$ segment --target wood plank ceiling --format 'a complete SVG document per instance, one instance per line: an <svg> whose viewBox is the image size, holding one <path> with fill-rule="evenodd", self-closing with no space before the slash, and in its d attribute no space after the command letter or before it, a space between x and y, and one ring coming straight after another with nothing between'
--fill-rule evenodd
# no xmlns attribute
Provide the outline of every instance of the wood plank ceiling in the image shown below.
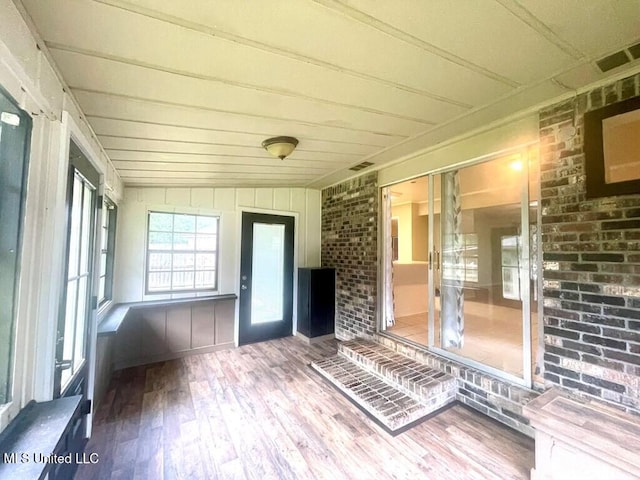
<svg viewBox="0 0 640 480"><path fill-rule="evenodd" d="M603 78L594 61L640 41L640 0L471 0L455 3L448 0L403 0L399 2L363 0L163 0L22 0L23 6L106 151L127 185L202 186L325 186L353 174L348 168L367 160L378 166ZM283 161L269 156L260 146L263 139L278 135L296 136L300 142L294 153ZM609 74L639 67L637 59Z"/></svg>

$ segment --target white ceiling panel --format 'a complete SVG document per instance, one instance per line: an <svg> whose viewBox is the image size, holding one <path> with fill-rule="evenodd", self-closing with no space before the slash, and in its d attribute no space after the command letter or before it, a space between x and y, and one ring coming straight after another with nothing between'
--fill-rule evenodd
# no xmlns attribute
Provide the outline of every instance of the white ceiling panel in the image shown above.
<svg viewBox="0 0 640 480"><path fill-rule="evenodd" d="M100 117L136 121L144 123L190 127L212 130L222 133L250 135L256 136L255 144L271 136L290 135L307 140L321 141L327 144L339 144L344 151L360 153L369 153L370 148L389 146L407 137L406 136L348 130L336 127L314 125L305 121L277 120L195 108L183 107L130 99L125 97L93 93L74 89L74 93L87 117ZM362 146L368 150L362 151ZM351 150L352 146L357 150Z"/></svg>
<svg viewBox="0 0 640 480"><path fill-rule="evenodd" d="M264 170L265 165L261 164L254 165L242 163L233 163L221 164L206 162L195 163L179 162L139 161L131 161L117 160L113 162L115 167L120 171L134 170L143 171L158 171L169 172L178 171L182 172L186 169L191 172L207 172L244 173L259 173ZM309 173L313 175L320 174L327 171L327 167L320 166L316 167L308 164L297 166L292 162L286 162L280 161L279 165L272 164L269 168L275 173L286 173L290 174L301 173Z"/></svg>
<svg viewBox="0 0 640 480"><path fill-rule="evenodd" d="M275 50L301 60L314 59L325 65L333 65L345 70L361 72L365 75L428 92L436 92L441 96L472 105L484 104L490 97L505 93L510 89L510 85L474 72L443 58L368 26L352 20L310 0L282 0L237 2L230 0L211 2L207 0L192 0L188 2L158 2L154 0L139 0L131 2L109 1L104 3L119 5L128 10L178 23L184 26L253 45L258 48Z"/></svg>
<svg viewBox="0 0 640 480"><path fill-rule="evenodd" d="M124 150L146 152L170 151L190 154L228 155L233 151L235 155L268 159L269 155L264 149L256 149L255 144L249 143L226 143L227 134L221 134L215 131L135 122L98 118L91 118L91 124L99 138L106 140L102 145L106 148L111 148L115 150ZM305 140L299 146L289 158L299 157L309 160L320 159L328 163L335 163L346 164L357 163L361 155L346 154L337 149L325 152L313 150L313 142L309 146ZM164 142L172 142L172 149L152 148L146 148L149 143L149 139L165 139ZM115 147L112 139L123 138L128 142ZM246 134L237 134L235 140L242 142Z"/></svg>
<svg viewBox="0 0 640 480"><path fill-rule="evenodd" d="M180 141L173 142L161 140L147 140L136 138L113 137L98 135L100 142L107 151L114 150L171 153L182 153L198 155L219 155L242 156L252 152L252 157L261 158L267 158L271 156L258 144L226 144L192 143ZM348 154L344 153L318 150L313 150L313 146L306 142L298 145L295 151L296 156L311 160L343 163L351 163L360 158L362 154Z"/></svg>
<svg viewBox="0 0 640 480"><path fill-rule="evenodd" d="M311 169L319 169L323 168L330 171L344 164L341 162L331 162L306 159L296 152L287 158L287 163L277 158L247 156L213 155L200 155L185 153L147 152L112 150L108 150L110 158L115 161L155 162L193 164L200 163L205 163L221 165L235 165L262 166L263 170L270 171L273 167L277 167L281 165L288 165L298 167L303 167L307 166Z"/></svg>
<svg viewBox="0 0 640 480"><path fill-rule="evenodd" d="M48 8L38 12L47 17L48 30L44 32L49 48L83 52L88 55L102 56L154 68L241 87L331 103L407 117L439 122L466 111L468 107L436 99L400 88L394 88L381 83L303 62L165 22L97 3L81 4L66 0L47 4ZM77 29L62 28L72 18L80 24ZM82 18L105 18L96 23L82 23ZM218 61L224 57L224 69L220 68ZM117 30L121 33L114 38L111 33Z"/></svg>
<svg viewBox="0 0 640 480"><path fill-rule="evenodd" d="M518 83L525 84L542 80L576 62L576 59L543 36L523 20L515 15L498 2L483 0L465 0L462 8L452 8L451 0L404 0L400 2L391 2L363 0L335 0L336 5L344 4L348 11L362 12L462 59L469 59L476 64ZM416 15L416 11L421 11L422 15ZM499 43L501 48L494 48Z"/></svg>
<svg viewBox="0 0 640 480"><path fill-rule="evenodd" d="M640 0L465 0L403 0L399 2L360 0L204 0L174 1L146 0L21 0L26 11L62 77L127 185L184 186L297 186L322 187L354 174L348 168L367 159L376 168L523 111L531 111L592 82L640 68L637 60L604 75L595 67L594 59L640 41ZM261 147L262 140L279 134L297 137L299 146L284 162L271 157Z"/></svg>
<svg viewBox="0 0 640 480"><path fill-rule="evenodd" d="M640 42L640 0L513 0L519 3L544 23L552 31L589 57L595 58L612 52L631 43Z"/></svg>
<svg viewBox="0 0 640 480"><path fill-rule="evenodd" d="M226 163L237 164L241 162L265 168L283 165L283 160L271 157L264 150L248 153L256 153L247 155L247 150L236 149L237 153L225 153L221 150L217 150L213 153L194 153L187 151L149 151L114 149L106 148L106 152L112 160L121 159L135 159L147 161L156 161L161 158L183 159L184 163L194 162L201 163ZM294 165L298 167L320 168L327 169L343 166L348 166L356 163L351 159L339 159L335 157L330 160L324 157L308 152L300 152L296 151L288 157L288 165Z"/></svg>
<svg viewBox="0 0 640 480"><path fill-rule="evenodd" d="M318 102L257 91L159 71L146 68L55 49L52 53L57 64L65 71L67 80L71 88L92 89L101 92L120 94L137 98L161 101L169 98L181 105L211 109L218 111L237 113L265 118L288 119L298 119L313 118L318 125L338 126L344 128L372 132L384 121L387 131L402 135L412 135L424 129L430 122L392 117L357 109L352 109L341 106L333 106Z"/></svg>

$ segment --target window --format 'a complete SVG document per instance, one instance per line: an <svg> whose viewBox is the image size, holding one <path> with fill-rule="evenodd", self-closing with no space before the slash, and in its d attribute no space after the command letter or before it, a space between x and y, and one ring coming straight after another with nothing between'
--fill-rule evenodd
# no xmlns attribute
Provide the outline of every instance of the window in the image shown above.
<svg viewBox="0 0 640 480"><path fill-rule="evenodd" d="M513 235L501 237L501 258L502 280L502 296L506 299L521 300L520 289L520 264L519 260L520 256L520 243L519 236Z"/></svg>
<svg viewBox="0 0 640 480"><path fill-rule="evenodd" d="M117 213L117 207L106 196L103 201L101 226L102 228L100 260L100 268L98 292L98 303L100 307L112 299L113 274L115 243L115 236Z"/></svg>
<svg viewBox="0 0 640 480"><path fill-rule="evenodd" d="M460 255L460 261L452 265L445 264L443 271L444 278L457 278L466 283L478 283L478 235L475 233L459 233L457 236L458 248ZM450 257L450 255L445 255L445 259ZM450 241L447 243L451 244L454 242Z"/></svg>
<svg viewBox="0 0 640 480"><path fill-rule="evenodd" d="M217 290L218 238L219 216L156 212L149 212L148 223L146 286L147 293Z"/></svg>
<svg viewBox="0 0 640 480"><path fill-rule="evenodd" d="M15 330L16 302L19 272L19 264L27 173L29 140L31 129L31 120L26 113L17 108L11 99L0 88L0 260L0 404L11 402L14 335Z"/></svg>
<svg viewBox="0 0 640 480"><path fill-rule="evenodd" d="M66 281L64 296L64 314L59 318L56 360L56 376L54 382L54 397L64 396L66 391L75 391L76 382L83 382L86 372L82 373L87 355L88 327L92 312L93 269L95 224L97 214L96 199L96 186L100 180L98 174L74 142L70 143L70 164L68 195L68 223Z"/></svg>

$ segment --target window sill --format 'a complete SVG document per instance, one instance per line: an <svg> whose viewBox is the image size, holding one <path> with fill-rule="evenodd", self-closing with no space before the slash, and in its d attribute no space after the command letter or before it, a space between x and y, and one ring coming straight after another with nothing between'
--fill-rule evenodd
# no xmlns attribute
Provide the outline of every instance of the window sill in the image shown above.
<svg viewBox="0 0 640 480"><path fill-rule="evenodd" d="M0 478L31 479L42 478L48 469L56 463L45 462L53 454L59 455L63 452L65 433L70 426L72 420L79 412L82 396L73 396L40 403L29 402L16 417L0 435L0 451L4 454L0 466Z"/></svg>

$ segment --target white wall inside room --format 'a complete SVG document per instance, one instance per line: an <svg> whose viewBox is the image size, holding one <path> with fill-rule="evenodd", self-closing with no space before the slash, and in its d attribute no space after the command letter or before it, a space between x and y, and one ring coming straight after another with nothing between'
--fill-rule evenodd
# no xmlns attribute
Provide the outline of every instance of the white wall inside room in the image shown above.
<svg viewBox="0 0 640 480"><path fill-rule="evenodd" d="M297 267L320 266L320 226L321 194L319 190L298 188L125 188L123 201L119 204L116 249L116 266L114 292L115 302L129 302L172 298L172 295L145 295L146 228L148 210L211 214L219 214L221 218L219 246L219 294L238 293L238 267L240 243L240 223L242 210L271 211L275 213L289 212L297 215L296 245ZM186 295L174 293L173 297Z"/></svg>

